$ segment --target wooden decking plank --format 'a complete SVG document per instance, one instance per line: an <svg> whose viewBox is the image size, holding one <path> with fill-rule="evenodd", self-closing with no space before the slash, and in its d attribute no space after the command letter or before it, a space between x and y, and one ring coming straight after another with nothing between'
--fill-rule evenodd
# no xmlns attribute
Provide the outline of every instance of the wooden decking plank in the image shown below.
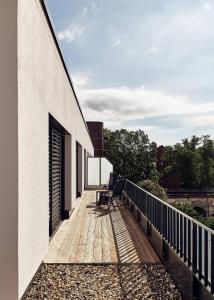
<svg viewBox="0 0 214 300"><path fill-rule="evenodd" d="M69 220L65 220L60 227L58 231L50 242L48 254L45 259L45 262L52 263L115 263L119 262L134 263L138 262L147 263L160 263L158 258L146 237L143 233L130 212L124 207L116 207L115 211L111 206L110 211L102 207L96 207L95 200L96 191L86 191L80 199L76 209Z"/></svg>
<svg viewBox="0 0 214 300"><path fill-rule="evenodd" d="M75 260L76 254L80 240L81 235L87 213L86 205L88 204L88 196L85 200L85 206L84 204L82 208L82 212L79 216L78 215L76 220L77 224L76 231L75 229L74 235L69 248L68 254L66 257L66 262L72 263L76 262Z"/></svg>
<svg viewBox="0 0 214 300"><path fill-rule="evenodd" d="M112 262L111 259L110 243L109 239L109 235L107 227L107 215L104 215L102 219L102 225L101 223L102 231L102 254L103 262L108 263L108 262Z"/></svg>
<svg viewBox="0 0 214 300"><path fill-rule="evenodd" d="M106 227L108 234L109 247L110 251L111 260L113 263L117 263L118 262L118 258L116 246L113 232L113 228L112 227L110 214L108 214L107 217Z"/></svg>
<svg viewBox="0 0 214 300"><path fill-rule="evenodd" d="M99 263L103 262L102 261L102 240L101 223L101 219L100 217L96 217L95 232L94 246L93 257L94 262Z"/></svg>
<svg viewBox="0 0 214 300"><path fill-rule="evenodd" d="M78 246L75 257L75 262L79 263L84 262L84 257L85 251L87 244L87 240L88 230L90 226L91 216L92 215L87 214L85 221L83 225L79 241Z"/></svg>
<svg viewBox="0 0 214 300"><path fill-rule="evenodd" d="M94 262L93 257L94 244L95 234L95 221L96 221L94 216L92 216L90 222L89 231L88 229L87 236L86 247L84 255L84 259L83 262L86 263L92 263Z"/></svg>

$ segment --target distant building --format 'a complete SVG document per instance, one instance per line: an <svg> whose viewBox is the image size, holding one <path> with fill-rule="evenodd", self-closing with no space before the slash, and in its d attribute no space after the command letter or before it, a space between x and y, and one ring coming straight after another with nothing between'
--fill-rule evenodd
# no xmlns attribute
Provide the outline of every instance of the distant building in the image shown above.
<svg viewBox="0 0 214 300"><path fill-rule="evenodd" d="M94 157L102 157L104 154L104 137L103 126L103 122L100 122L88 121L87 124L91 138L94 148Z"/></svg>

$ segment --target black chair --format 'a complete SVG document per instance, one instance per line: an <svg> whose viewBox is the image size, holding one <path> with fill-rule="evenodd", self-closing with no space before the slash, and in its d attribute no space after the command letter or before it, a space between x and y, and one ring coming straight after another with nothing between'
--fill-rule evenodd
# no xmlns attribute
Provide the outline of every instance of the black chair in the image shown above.
<svg viewBox="0 0 214 300"><path fill-rule="evenodd" d="M98 203L98 205L108 205L109 209L111 205L112 205L115 211L114 200L114 199L118 197L121 199L122 193L126 179L122 176L117 176L117 178L114 185L109 184L109 189L100 193L100 197ZM110 180L111 178L111 173L110 175Z"/></svg>
<svg viewBox="0 0 214 300"><path fill-rule="evenodd" d="M110 173L109 186L109 190L113 190L113 188L116 182L118 176L117 173L113 172Z"/></svg>

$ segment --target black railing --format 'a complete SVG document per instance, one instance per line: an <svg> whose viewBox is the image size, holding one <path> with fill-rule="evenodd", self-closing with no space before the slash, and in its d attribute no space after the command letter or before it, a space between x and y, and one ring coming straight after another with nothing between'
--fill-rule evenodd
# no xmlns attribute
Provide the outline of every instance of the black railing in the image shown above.
<svg viewBox="0 0 214 300"><path fill-rule="evenodd" d="M214 294L214 231L170 205L166 202L158 198L144 190L128 180L127 179L124 188L124 192L135 205L140 212L146 217L150 224L154 226L161 235L164 241L168 243L180 257L189 268L195 276L208 290L212 294Z"/></svg>

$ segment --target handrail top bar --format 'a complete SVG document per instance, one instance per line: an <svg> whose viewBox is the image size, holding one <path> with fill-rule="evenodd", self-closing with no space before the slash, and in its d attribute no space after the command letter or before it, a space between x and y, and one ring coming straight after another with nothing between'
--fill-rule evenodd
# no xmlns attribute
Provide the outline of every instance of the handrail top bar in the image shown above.
<svg viewBox="0 0 214 300"><path fill-rule="evenodd" d="M196 224L200 226L214 235L214 230L210 228L193 218L184 213L163 200L152 194L140 187L136 184L127 179L125 180L127 181L133 185L137 188L141 190L147 194L147 195L151 196L160 202L164 205L168 206L170 208L191 221Z"/></svg>

